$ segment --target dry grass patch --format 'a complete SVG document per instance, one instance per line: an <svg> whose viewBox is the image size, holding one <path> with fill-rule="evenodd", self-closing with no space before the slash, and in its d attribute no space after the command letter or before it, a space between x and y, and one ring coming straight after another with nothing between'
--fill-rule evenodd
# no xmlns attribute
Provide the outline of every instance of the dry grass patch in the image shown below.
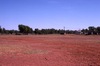
<svg viewBox="0 0 100 66"><path fill-rule="evenodd" d="M0 55L5 54L19 54L17 53L24 54L44 54L48 52L49 51L45 50L33 49L33 48L29 46L27 47L28 46L15 45L0 45Z"/></svg>

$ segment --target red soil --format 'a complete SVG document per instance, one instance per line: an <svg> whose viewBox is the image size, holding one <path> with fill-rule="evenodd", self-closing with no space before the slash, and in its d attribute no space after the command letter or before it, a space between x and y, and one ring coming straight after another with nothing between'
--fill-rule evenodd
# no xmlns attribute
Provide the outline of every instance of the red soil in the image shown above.
<svg viewBox="0 0 100 66"><path fill-rule="evenodd" d="M0 66L100 66L100 36L90 36L74 35L29 35L23 36L7 35L0 35Z"/></svg>

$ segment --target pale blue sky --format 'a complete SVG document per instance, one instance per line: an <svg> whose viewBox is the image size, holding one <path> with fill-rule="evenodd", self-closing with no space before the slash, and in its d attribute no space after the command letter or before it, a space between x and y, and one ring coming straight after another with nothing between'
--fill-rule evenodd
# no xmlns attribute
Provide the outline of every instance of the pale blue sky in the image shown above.
<svg viewBox="0 0 100 66"><path fill-rule="evenodd" d="M79 30L77 29L87 28L89 26L96 26L94 27L100 26L100 0L0 0L0 24L1 26L6 28L7 29L18 29L18 24L22 24L27 25L33 28L33 29L36 28L40 28L38 29L45 28L49 28L62 29L65 25L66 29L75 29Z"/></svg>

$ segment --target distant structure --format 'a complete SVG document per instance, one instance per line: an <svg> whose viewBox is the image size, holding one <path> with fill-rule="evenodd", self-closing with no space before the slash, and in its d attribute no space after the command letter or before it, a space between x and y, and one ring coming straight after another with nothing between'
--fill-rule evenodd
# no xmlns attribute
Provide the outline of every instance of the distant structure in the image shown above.
<svg viewBox="0 0 100 66"><path fill-rule="evenodd" d="M63 29L60 33L61 35L65 35L66 33L65 27L63 27Z"/></svg>
<svg viewBox="0 0 100 66"><path fill-rule="evenodd" d="M64 36L66 33L65 27L64 26Z"/></svg>
<svg viewBox="0 0 100 66"><path fill-rule="evenodd" d="M81 34L81 30L80 29L76 31L76 34L79 35Z"/></svg>

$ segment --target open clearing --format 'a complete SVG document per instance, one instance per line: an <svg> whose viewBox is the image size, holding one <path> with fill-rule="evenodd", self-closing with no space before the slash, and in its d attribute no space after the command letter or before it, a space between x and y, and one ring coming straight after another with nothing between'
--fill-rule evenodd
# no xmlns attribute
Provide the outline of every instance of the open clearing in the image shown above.
<svg viewBox="0 0 100 66"><path fill-rule="evenodd" d="M0 35L0 66L100 66L100 36L91 36L75 35Z"/></svg>

